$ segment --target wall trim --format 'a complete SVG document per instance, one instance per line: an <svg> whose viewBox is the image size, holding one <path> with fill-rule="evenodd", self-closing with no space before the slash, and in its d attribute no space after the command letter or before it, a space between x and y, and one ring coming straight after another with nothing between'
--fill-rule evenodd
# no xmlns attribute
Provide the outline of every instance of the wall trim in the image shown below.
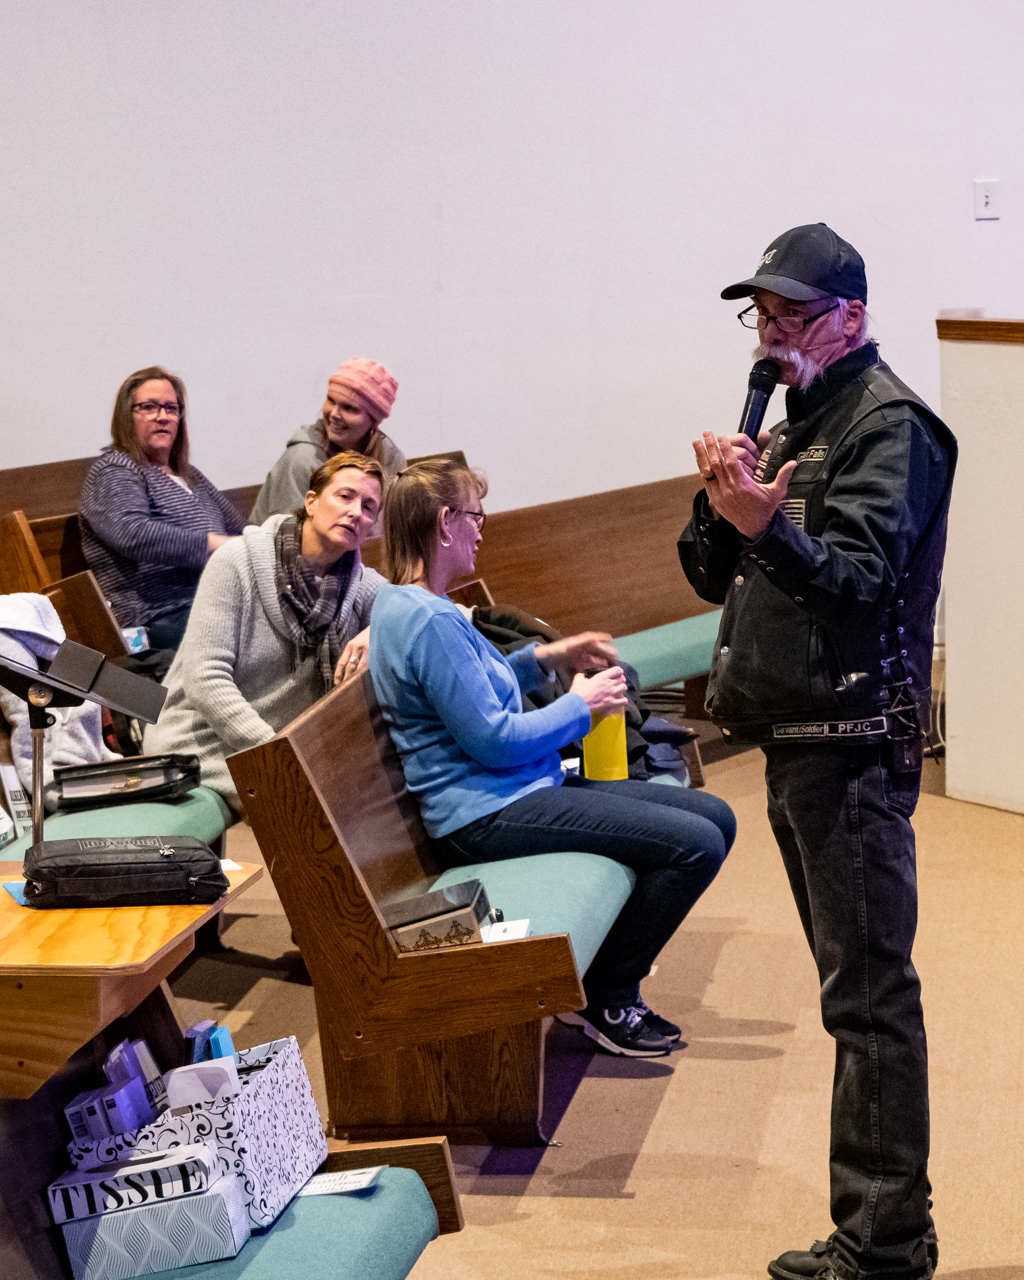
<svg viewBox="0 0 1024 1280"><path fill-rule="evenodd" d="M937 318L936 323L938 338L942 341L1024 344L1024 320L992 319Z"/></svg>

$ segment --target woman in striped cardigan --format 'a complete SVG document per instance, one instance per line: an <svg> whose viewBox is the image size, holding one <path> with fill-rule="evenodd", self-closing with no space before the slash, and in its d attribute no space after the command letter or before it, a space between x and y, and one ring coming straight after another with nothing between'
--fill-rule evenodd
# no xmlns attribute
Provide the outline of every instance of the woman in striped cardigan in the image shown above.
<svg viewBox="0 0 1024 1280"><path fill-rule="evenodd" d="M122 627L146 626L152 648L178 649L202 571L212 551L232 537L240 534L244 523L225 496L190 463L185 388L181 379L156 366L133 373L118 390L112 420L112 446L105 449L88 473L79 504L84 555Z"/></svg>

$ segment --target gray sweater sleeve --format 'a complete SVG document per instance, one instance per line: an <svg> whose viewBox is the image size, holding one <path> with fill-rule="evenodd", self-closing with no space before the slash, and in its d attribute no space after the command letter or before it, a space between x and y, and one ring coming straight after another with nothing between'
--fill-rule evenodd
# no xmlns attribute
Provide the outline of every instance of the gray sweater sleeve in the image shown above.
<svg viewBox="0 0 1024 1280"><path fill-rule="evenodd" d="M242 695L234 680L235 668L240 652L240 621L253 589L241 578L248 565L247 557L228 544L212 556L199 584L186 634L178 655L182 665L182 685L187 702L204 719L223 742L236 751L260 745L274 736L274 730Z"/></svg>
<svg viewBox="0 0 1024 1280"><path fill-rule="evenodd" d="M310 477L318 465L319 457L316 446L306 443L296 443L288 446L270 471L258 496L248 520L249 524L261 525L273 514L292 514L303 505Z"/></svg>

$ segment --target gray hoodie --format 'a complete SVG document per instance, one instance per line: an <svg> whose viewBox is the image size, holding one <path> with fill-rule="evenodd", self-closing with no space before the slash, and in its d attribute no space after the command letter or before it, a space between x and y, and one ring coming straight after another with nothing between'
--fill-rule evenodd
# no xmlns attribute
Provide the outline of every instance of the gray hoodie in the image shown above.
<svg viewBox="0 0 1024 1280"><path fill-rule="evenodd" d="M323 449L322 426L319 422L299 428L288 442L284 452L271 469L259 494L249 518L249 524L261 524L272 514L294 514L303 504L311 475L337 451ZM368 455L380 463L388 483L406 466L406 457L389 437L381 431ZM380 518L369 536L376 537L381 533L381 523Z"/></svg>
<svg viewBox="0 0 1024 1280"><path fill-rule="evenodd" d="M265 742L331 688L333 669L327 640L317 654L301 660L283 617L276 586L274 532L285 516L271 517L263 526L247 526L242 537L222 545L210 559L200 581L185 636L164 682L169 692L158 722L145 730L144 749L147 754L178 752L200 756L202 782L233 800L236 791L224 757ZM357 560L331 636L335 650L368 626L374 598L385 579Z"/></svg>

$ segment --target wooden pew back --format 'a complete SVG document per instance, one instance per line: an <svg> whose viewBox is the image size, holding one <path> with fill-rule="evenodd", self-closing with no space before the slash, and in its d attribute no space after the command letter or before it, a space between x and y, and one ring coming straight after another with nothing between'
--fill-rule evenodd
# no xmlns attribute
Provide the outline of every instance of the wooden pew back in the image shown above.
<svg viewBox="0 0 1024 1280"><path fill-rule="evenodd" d="M694 475L488 515L475 573L485 581L495 601L515 605L567 635L594 628L620 637L706 612L716 607L699 598L684 577L676 552L678 538L689 519L700 478ZM363 545L363 563L383 573L383 539L375 539Z"/></svg>
<svg viewBox="0 0 1024 1280"><path fill-rule="evenodd" d="M123 657L130 653L118 623L105 599L93 574L89 570L59 580L41 590L51 600L69 639L103 653L109 660Z"/></svg>
<svg viewBox="0 0 1024 1280"><path fill-rule="evenodd" d="M0 470L0 515L19 509L25 512L29 519L61 515L78 510L81 490L87 473L97 457L88 457Z"/></svg>
<svg viewBox="0 0 1024 1280"><path fill-rule="evenodd" d="M29 526L52 580L70 576L87 571L88 567L82 548L81 531L78 513L33 518L29 522Z"/></svg>
<svg viewBox="0 0 1024 1280"><path fill-rule="evenodd" d="M52 580L51 573L41 554L23 510L17 510L0 516L0 595L21 592L40 593Z"/></svg>
<svg viewBox="0 0 1024 1280"><path fill-rule="evenodd" d="M361 1026L361 1016L398 955L377 905L390 897L426 890L437 872L415 800L407 793L401 766L377 705L368 672L315 704L264 746L229 757L229 767L315 987L334 1010L343 1012L348 1026Z"/></svg>

